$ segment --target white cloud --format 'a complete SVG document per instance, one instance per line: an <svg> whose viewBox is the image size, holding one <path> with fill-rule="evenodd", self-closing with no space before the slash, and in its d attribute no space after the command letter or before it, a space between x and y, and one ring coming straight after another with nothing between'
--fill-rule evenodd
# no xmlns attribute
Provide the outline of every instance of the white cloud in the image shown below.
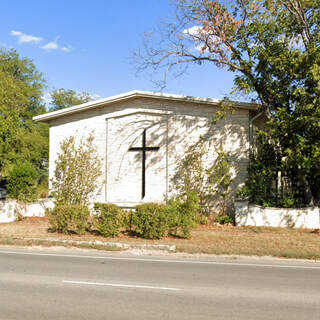
<svg viewBox="0 0 320 320"><path fill-rule="evenodd" d="M69 52L73 49L72 48L71 46L66 46L68 47L62 47L61 50L65 52Z"/></svg>
<svg viewBox="0 0 320 320"><path fill-rule="evenodd" d="M43 46L39 47L47 51L60 50L64 52L69 52L73 49L72 48L71 46L66 46L60 47L60 45L58 43L59 37L58 37L53 41L49 42Z"/></svg>
<svg viewBox="0 0 320 320"><path fill-rule="evenodd" d="M49 42L45 45L40 47L43 49L49 51L54 50L58 50L59 48L58 41L57 43L58 39L57 37L56 40Z"/></svg>
<svg viewBox="0 0 320 320"><path fill-rule="evenodd" d="M38 43L42 41L43 39L43 38L25 34L19 31L11 30L10 34L18 38L18 42L21 43Z"/></svg>
<svg viewBox="0 0 320 320"><path fill-rule="evenodd" d="M219 42L219 38L215 35L209 34L204 31L203 27L199 26L194 26L187 29L184 29L182 33L188 37L191 38L194 43L194 45L193 49L197 51L200 51L200 53L208 52L207 45L206 47L204 39L212 44L216 43L214 42Z"/></svg>
<svg viewBox="0 0 320 320"><path fill-rule="evenodd" d="M199 26L194 26L187 29L184 29L183 31L183 35L184 34L191 36L198 36L200 31L201 31L202 28Z"/></svg>
<svg viewBox="0 0 320 320"><path fill-rule="evenodd" d="M17 37L19 43L32 43L37 44L43 41L45 39L44 38L31 35L25 34L24 33L19 31L11 30L11 35ZM51 41L41 46L38 47L40 48L49 51L60 50L64 52L69 52L73 49L70 45L61 47L58 43L59 37L58 37L53 41ZM4 46L5 45L1 44L0 45Z"/></svg>

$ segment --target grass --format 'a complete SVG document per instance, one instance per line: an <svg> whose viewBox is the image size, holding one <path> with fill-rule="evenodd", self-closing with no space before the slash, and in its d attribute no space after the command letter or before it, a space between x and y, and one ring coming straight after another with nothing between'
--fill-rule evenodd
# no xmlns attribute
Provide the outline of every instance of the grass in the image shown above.
<svg viewBox="0 0 320 320"><path fill-rule="evenodd" d="M9 237L0 237L0 245L11 246L41 246L48 247L61 246L70 248L74 247L86 249L92 249L108 251L120 251L124 249L109 245L102 245L86 243L67 243L59 240L53 241L37 239L25 239L14 237L13 238Z"/></svg>
<svg viewBox="0 0 320 320"><path fill-rule="evenodd" d="M122 233L117 237L113 238L106 238L88 233L82 236L74 235L66 235L48 232L48 221L44 218L28 218L24 220L5 224L0 224L0 244L13 245L46 245L50 246L55 245L73 246L109 250L121 250L112 246L95 245L87 244L73 244L63 243L62 240L95 241L122 242L130 244L166 244L175 245L178 252L193 253L201 253L212 254L269 256L278 257L320 260L320 234L306 229L294 229L263 227L244 227L222 226L217 225L213 226L200 226L191 232L191 239L167 238L159 240L148 240L130 236ZM29 238L40 238L44 240L32 240ZM45 239L56 239L53 243Z"/></svg>

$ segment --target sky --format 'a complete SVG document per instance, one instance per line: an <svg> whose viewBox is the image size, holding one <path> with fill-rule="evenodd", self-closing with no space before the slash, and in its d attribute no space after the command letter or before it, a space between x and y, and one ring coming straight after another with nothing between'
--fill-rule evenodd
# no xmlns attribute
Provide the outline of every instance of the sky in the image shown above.
<svg viewBox="0 0 320 320"><path fill-rule="evenodd" d="M141 47L144 33L156 29L159 25L172 17L174 13L173 2L168 0L31 0L1 0L0 39L0 48L14 48L21 56L32 59L38 70L43 73L47 83L46 92L61 88L70 89L80 92L87 92L96 98L103 98L133 90L159 91L146 74L137 74L133 62L134 52ZM230 92L233 84L233 74L225 70L218 69L213 65L208 64L203 66L193 66L189 68L188 73L176 79L169 80L163 92L221 99Z"/></svg>

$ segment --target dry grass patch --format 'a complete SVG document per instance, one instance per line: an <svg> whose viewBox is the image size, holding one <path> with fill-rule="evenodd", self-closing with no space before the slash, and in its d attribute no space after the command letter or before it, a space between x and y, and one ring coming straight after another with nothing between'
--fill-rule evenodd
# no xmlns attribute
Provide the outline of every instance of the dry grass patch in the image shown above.
<svg viewBox="0 0 320 320"><path fill-rule="evenodd" d="M189 253L225 254L234 255L245 255L268 256L292 258L314 259L316 260L320 259L320 233L310 231L312 230L259 227L208 226L200 226L191 232L191 239L167 238L160 240L148 240L130 236L122 232L118 237L112 238L106 238L88 233L82 236L74 235L66 235L48 232L48 223L46 218L28 218L24 220L5 224L0 224L0 242L4 244L5 239L13 239L16 241L20 239L35 238L65 240L65 239L95 241L93 240L122 242L136 244L165 244L176 245L177 251Z"/></svg>

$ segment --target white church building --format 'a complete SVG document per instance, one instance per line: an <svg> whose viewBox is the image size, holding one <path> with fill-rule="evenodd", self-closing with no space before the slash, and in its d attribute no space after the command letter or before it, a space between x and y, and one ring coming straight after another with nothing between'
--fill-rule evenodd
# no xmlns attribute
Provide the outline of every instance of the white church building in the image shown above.
<svg viewBox="0 0 320 320"><path fill-rule="evenodd" d="M252 138L253 126L257 125L259 113L258 106L254 104L238 102L234 102L234 111L213 125L211 120L220 108L219 101L211 99L140 91L132 91L126 93L90 102L37 116L33 120L49 123L50 131L49 180L53 177L55 165L61 142L70 135L78 138L85 137L93 132L95 145L102 160L103 184L100 193L94 201L113 203L123 207L131 207L146 202L164 202L170 195L172 187L172 179L176 170L177 164L188 147L198 141L201 136L207 141L208 155L208 162L216 157L215 151L217 146L222 146L224 150L230 152L233 177L232 194L234 199L237 189L245 182L249 160L249 152Z"/></svg>

